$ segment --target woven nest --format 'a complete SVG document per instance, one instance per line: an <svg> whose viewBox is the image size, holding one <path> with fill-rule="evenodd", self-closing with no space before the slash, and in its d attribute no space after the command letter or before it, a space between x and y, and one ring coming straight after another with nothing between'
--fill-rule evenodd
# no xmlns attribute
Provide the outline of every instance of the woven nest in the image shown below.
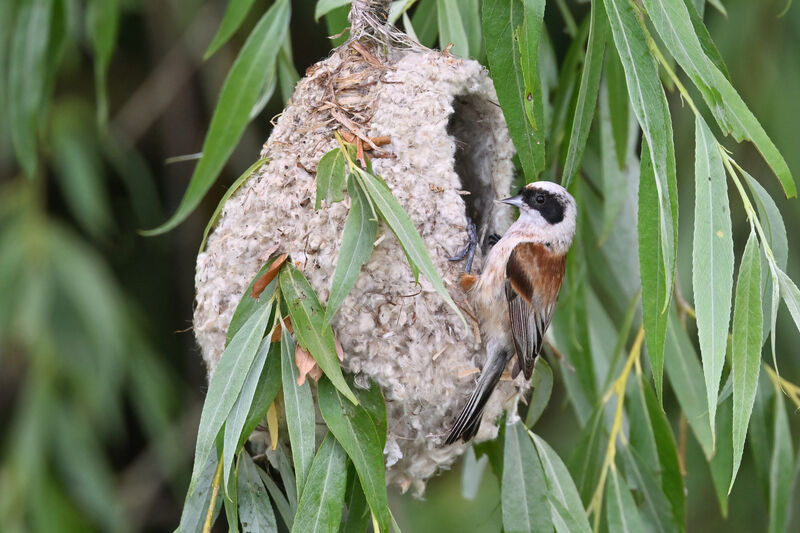
<svg viewBox="0 0 800 533"><path fill-rule="evenodd" d="M316 167L322 155L337 146L333 134L337 129L369 146L371 138L388 137L391 143L367 151L377 173L382 176L419 231L434 262L456 302L466 310L468 329L422 276L417 286L402 249L391 231L381 224L373 253L331 324L344 350L343 368L356 376L356 384L379 383L387 403L388 429L386 448L387 481L422 494L426 480L462 453L464 445L441 446L442 438L473 388L484 356L477 327L457 283L464 264L446 260L465 245L468 213L486 233L503 232L511 222L511 210L493 205L495 200L509 195L513 174L513 147L488 74L478 63L431 50L374 46L366 40L352 41L307 70L260 154L269 161L227 201L206 249L197 258L194 330L210 374L224 349L226 329L240 296L263 263L263 251L277 246L298 264L323 302L328 298L330 279L335 269L349 200L314 209ZM515 406L524 382L506 379L488 403L477 441L493 437L498 433L495 421L505 408ZM480 270L481 250L477 252L474 270Z"/></svg>

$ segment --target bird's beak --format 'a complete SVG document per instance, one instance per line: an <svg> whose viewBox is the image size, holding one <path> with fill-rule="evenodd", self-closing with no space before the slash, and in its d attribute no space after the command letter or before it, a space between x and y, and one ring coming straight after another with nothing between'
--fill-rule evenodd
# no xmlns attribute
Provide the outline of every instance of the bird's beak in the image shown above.
<svg viewBox="0 0 800 533"><path fill-rule="evenodd" d="M500 202L517 207L517 208L521 208L523 204L523 199L521 195L517 195L511 197L500 200Z"/></svg>

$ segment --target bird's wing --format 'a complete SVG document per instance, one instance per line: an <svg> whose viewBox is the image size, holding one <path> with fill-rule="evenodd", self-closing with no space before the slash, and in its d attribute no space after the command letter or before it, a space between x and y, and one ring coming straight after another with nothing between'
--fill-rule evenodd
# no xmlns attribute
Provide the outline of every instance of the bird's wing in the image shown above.
<svg viewBox="0 0 800 533"><path fill-rule="evenodd" d="M505 292L508 304L512 334L517 354L519 367L527 378L531 377L535 358L540 352L545 333L551 321L563 277L565 266L565 255L551 253L546 244L536 243L521 243L514 248L507 262Z"/></svg>

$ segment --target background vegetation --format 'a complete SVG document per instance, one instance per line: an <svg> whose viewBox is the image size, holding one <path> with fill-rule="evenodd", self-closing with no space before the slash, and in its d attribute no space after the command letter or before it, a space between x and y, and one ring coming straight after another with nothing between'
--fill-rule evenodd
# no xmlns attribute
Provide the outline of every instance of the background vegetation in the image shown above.
<svg viewBox="0 0 800 533"><path fill-rule="evenodd" d="M143 238L135 230L155 227L177 209L192 172L192 158L169 159L199 152L227 72L269 2L256 1L241 30L205 62L203 58L222 21L227 3L192 1L19 0L0 3L0 421L0 518L7 531L171 530L178 522L188 482L202 400L207 384L190 330L195 255L206 223L227 186L254 162L270 128L269 120L281 110L296 75L330 51L328 20L314 21L313 2L293 1L288 46L279 58L274 93L247 128L216 183L186 222L160 237ZM737 88L795 172L800 168L800 152L795 149L800 128L800 62L795 44L800 36L800 12L777 2L723 1L727 17L709 5L704 19ZM798 458L781 443L797 443L799 399L772 395L758 396L752 432L760 431L765 449L746 451L728 502L718 504L719 481L715 484L694 428L689 428L671 386L664 385L664 406L684 464L689 530L764 531L775 515L770 474L784 472L796 478ZM487 467L470 503L462 497L461 467L430 482L425 502L389 491L391 507L403 531L499 531L502 523L498 481ZM680 214L676 273L685 299L691 303L695 117L669 81L668 101L673 116ZM593 451L591 424L569 400L568 385L557 378L549 405L535 429L567 462L574 449ZM735 160L755 176L777 202L788 232L788 275L800 279L793 234L800 217L797 200L785 200L779 184L752 145L726 142ZM583 2L549 1L544 19L560 66L569 59L568 48L590 6ZM778 359L782 378L800 383L797 332L784 307L778 315ZM736 264L743 253L750 224L730 185ZM598 165L597 132L591 134L585 167ZM609 311L620 325L624 307ZM484 60L484 52L467 44L470 53ZM797 530L799 516L784 529ZM771 386L762 371L762 391ZM763 361L772 361L767 347Z"/></svg>

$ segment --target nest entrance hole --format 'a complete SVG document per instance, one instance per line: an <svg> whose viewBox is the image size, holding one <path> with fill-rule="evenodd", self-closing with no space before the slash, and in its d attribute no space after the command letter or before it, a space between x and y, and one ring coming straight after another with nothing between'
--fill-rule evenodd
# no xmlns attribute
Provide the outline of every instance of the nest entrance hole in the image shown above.
<svg viewBox="0 0 800 533"><path fill-rule="evenodd" d="M489 119L492 103L482 95L472 94L463 94L455 97L453 101L453 112L448 121L447 131L454 139L456 147L455 152L455 170L460 179L462 189L471 193L463 196L466 216L477 226L479 237L483 237L481 247L485 242L485 236L494 233L493 220L494 200L498 197L492 174L492 170L497 156L494 140L495 136L490 129L493 123Z"/></svg>

